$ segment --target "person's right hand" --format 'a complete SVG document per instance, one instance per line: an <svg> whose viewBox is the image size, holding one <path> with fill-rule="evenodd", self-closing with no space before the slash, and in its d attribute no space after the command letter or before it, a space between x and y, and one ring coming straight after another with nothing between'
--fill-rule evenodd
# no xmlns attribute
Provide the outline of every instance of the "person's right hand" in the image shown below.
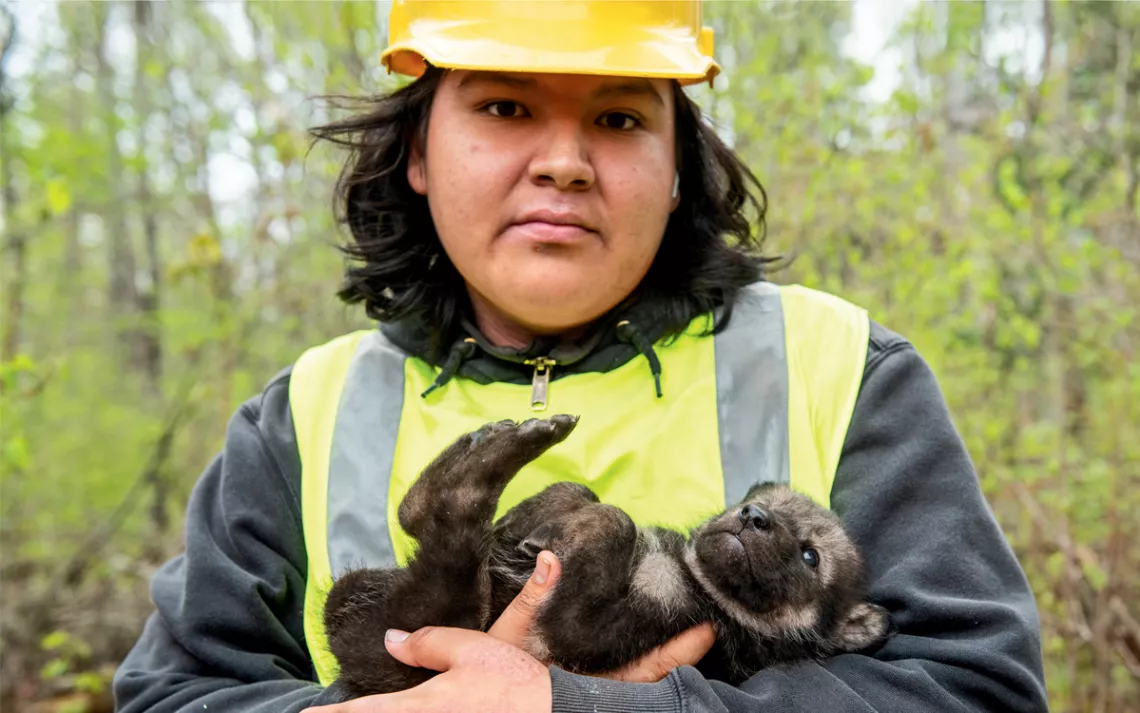
<svg viewBox="0 0 1140 713"><path fill-rule="evenodd" d="M658 647L650 651L639 659L615 671L599 675L599 677L622 681L644 683L654 683L663 679L675 668L686 665L696 665L712 647L716 638L715 631L711 623L703 623L687 630Z"/></svg>

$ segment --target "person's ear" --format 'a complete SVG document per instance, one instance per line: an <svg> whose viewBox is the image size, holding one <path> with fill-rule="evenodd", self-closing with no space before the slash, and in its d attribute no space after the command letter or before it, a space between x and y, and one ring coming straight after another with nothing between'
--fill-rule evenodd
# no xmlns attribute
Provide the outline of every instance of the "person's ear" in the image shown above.
<svg viewBox="0 0 1140 713"><path fill-rule="evenodd" d="M409 154L407 170L407 179L410 186L415 193L422 195L426 195L427 191L426 178L426 163L424 153L421 148L421 142L418 140L413 140L409 149Z"/></svg>

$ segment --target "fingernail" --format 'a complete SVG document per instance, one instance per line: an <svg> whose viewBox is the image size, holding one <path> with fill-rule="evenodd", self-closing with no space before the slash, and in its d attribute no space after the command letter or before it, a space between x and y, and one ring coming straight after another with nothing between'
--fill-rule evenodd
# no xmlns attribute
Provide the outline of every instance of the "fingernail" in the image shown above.
<svg viewBox="0 0 1140 713"><path fill-rule="evenodd" d="M540 585L545 584L550 573L551 563L548 556L544 554L540 554L538 558L538 562L535 573L535 582Z"/></svg>
<svg viewBox="0 0 1140 713"><path fill-rule="evenodd" d="M409 633L398 629L390 629L386 631L385 638L387 641L396 642L401 642L408 638Z"/></svg>

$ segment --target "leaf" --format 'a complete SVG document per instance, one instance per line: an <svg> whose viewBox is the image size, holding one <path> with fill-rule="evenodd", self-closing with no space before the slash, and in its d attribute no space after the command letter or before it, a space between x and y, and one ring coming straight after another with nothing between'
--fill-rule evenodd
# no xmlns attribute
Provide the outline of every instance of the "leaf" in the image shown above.
<svg viewBox="0 0 1140 713"><path fill-rule="evenodd" d="M46 195L49 208L53 214L58 215L67 211L71 205L72 200L70 191L67 184L63 179L58 178L48 181L46 189Z"/></svg>
<svg viewBox="0 0 1140 713"><path fill-rule="evenodd" d="M5 366L15 372L26 371L34 371L36 367L35 363L27 354L18 354Z"/></svg>
<svg viewBox="0 0 1140 713"><path fill-rule="evenodd" d="M291 134L286 131L278 131L271 135L270 141L276 152L278 160L283 164L287 165L293 163L301 156L301 152Z"/></svg>
<svg viewBox="0 0 1140 713"><path fill-rule="evenodd" d="M1091 553L1087 549L1082 547L1078 557L1081 569L1090 585L1097 592L1103 590L1108 580L1108 575Z"/></svg>
<svg viewBox="0 0 1140 713"><path fill-rule="evenodd" d="M31 358L24 354L18 354L7 362L0 362L0 383L3 383L5 388L12 388L16 381L16 377L22 373L32 373L36 371L37 365Z"/></svg>
<svg viewBox="0 0 1140 713"><path fill-rule="evenodd" d="M166 72L166 69L163 64L156 59L152 58L148 58L144 65L144 71L147 77L151 79L162 79Z"/></svg>
<svg viewBox="0 0 1140 713"><path fill-rule="evenodd" d="M25 471L29 468L30 462L30 457L26 441L23 436L17 435L7 439L3 444L2 452L3 458L3 462L10 466L14 471ZM49 650L55 647L44 646ZM48 637L49 640L54 634Z"/></svg>
<svg viewBox="0 0 1140 713"><path fill-rule="evenodd" d="M41 670L40 676L43 681L50 681L61 677L67 673L68 667L67 661L59 657L48 662Z"/></svg>
<svg viewBox="0 0 1140 713"><path fill-rule="evenodd" d="M87 713L90 708L90 702L84 698L69 700L59 706L56 713Z"/></svg>
<svg viewBox="0 0 1140 713"><path fill-rule="evenodd" d="M67 632L60 630L55 630L43 638L41 642L41 647L45 650L51 651L59 649L67 643L70 637Z"/></svg>
<svg viewBox="0 0 1140 713"><path fill-rule="evenodd" d="M191 238L189 246L192 262L198 265L209 266L218 264L222 257L220 244L213 236L207 233L198 233Z"/></svg>
<svg viewBox="0 0 1140 713"><path fill-rule="evenodd" d="M77 675L74 682L76 689L92 693L101 693L106 687L106 681L103 676L96 672L85 672Z"/></svg>
<svg viewBox="0 0 1140 713"><path fill-rule="evenodd" d="M1064 552L1056 551L1047 556L1044 563L1045 570L1049 574L1051 578L1055 579L1059 577L1065 565L1066 558Z"/></svg>

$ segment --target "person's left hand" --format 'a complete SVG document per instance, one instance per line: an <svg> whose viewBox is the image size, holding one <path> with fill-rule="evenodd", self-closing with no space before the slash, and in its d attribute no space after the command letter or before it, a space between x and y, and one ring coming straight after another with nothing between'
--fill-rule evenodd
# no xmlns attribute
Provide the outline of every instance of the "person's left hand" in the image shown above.
<svg viewBox="0 0 1140 713"><path fill-rule="evenodd" d="M560 576L560 564L551 552L543 552L539 556L535 571L524 587L487 633L451 627L424 627L413 633L390 631L385 638L385 647L394 658L406 664L442 672L424 683L404 691L363 697L344 703L309 708L301 713L433 713L461 709L468 713L548 713L552 708L550 675L546 663L537 660L522 648L538 606Z"/></svg>
<svg viewBox="0 0 1140 713"><path fill-rule="evenodd" d="M551 709L551 679L547 667L519 648L478 631L447 627L424 627L409 635L404 632L390 631L385 640L386 647L394 657L407 664L443 672L426 682L408 690L359 698L345 703L306 709L305 713L441 713L461 710L471 713L549 713Z"/></svg>

